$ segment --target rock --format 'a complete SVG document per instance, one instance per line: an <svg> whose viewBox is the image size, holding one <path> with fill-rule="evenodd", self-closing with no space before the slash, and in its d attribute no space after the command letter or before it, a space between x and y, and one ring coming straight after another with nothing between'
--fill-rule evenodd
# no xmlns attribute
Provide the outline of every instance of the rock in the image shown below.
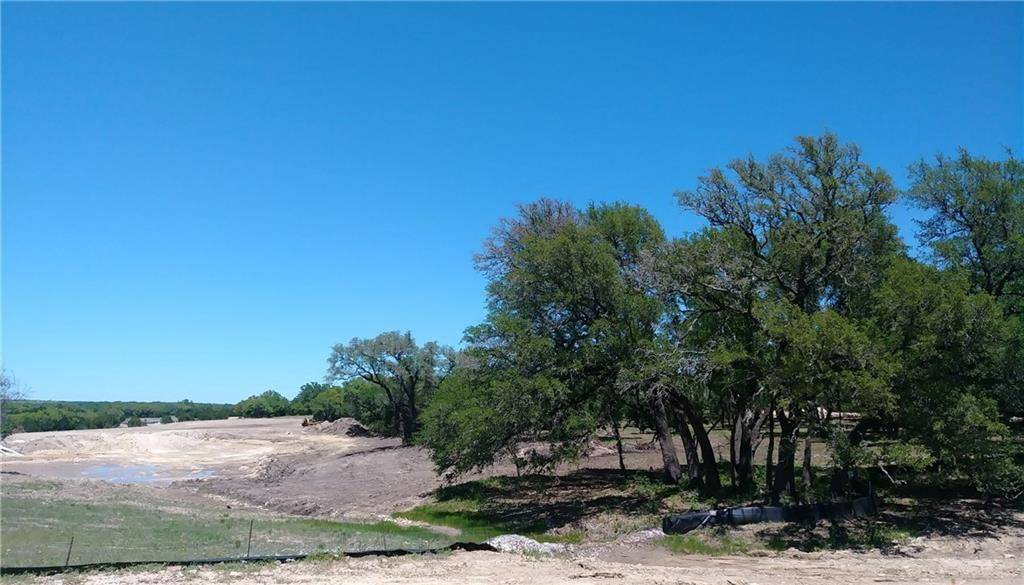
<svg viewBox="0 0 1024 585"><path fill-rule="evenodd" d="M620 538L618 542L625 544L639 544L657 538L665 537L665 534L661 528L653 528L628 534Z"/></svg>
<svg viewBox="0 0 1024 585"><path fill-rule="evenodd" d="M539 554L552 555L567 551L567 546L563 544L549 543L542 543L530 538L524 536L512 534L501 535L488 540L485 542L501 552L509 552L521 554Z"/></svg>

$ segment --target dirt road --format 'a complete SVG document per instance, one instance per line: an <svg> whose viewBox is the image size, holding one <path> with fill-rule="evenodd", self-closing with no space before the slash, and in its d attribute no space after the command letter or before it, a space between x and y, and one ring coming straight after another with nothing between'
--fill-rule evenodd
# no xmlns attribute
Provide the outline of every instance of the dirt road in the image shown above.
<svg viewBox="0 0 1024 585"><path fill-rule="evenodd" d="M289 584L338 583L375 585L387 583L401 583L409 585L474 584L521 584L525 585L634 583L638 584L779 585L824 585L889 583L910 585L924 583L1005 585L1021 583L1021 563L1015 559L995 560L946 559L942 560L887 557L874 553L835 553L772 558L687 556L674 565L637 565L587 559L535 558L504 554L476 552L434 556L353 559L250 566L238 565L192 568L173 567L151 571L138 570L75 575L75 582L82 584L127 584L227 583L239 585L275 583ZM63 583L61 576L31 579L39 583Z"/></svg>

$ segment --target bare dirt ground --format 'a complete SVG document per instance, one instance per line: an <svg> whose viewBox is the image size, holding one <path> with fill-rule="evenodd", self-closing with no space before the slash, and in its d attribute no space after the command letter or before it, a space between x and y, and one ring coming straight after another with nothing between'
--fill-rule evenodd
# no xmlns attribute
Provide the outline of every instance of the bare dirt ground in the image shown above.
<svg viewBox="0 0 1024 585"><path fill-rule="evenodd" d="M887 558L871 554L837 553L767 558L686 556L671 564L641 565L580 558L536 558L496 553L461 553L394 558L372 558L306 562L290 564L188 568L171 567L149 571L137 570L74 575L74 582L85 584L133 584L226 583L241 585L274 583L291 584L334 583L375 584L393 583L432 585L447 583L474 584L492 583L532 585L633 583L656 584L761 585L882 583L909 584L930 583L953 584L965 583L1009 585L1021 582L1020 564L999 560ZM37 583L65 583L66 576L32 578Z"/></svg>
<svg viewBox="0 0 1024 585"><path fill-rule="evenodd" d="M13 434L3 444L25 455L21 457L2 456L1 469L43 477L94 479L123 483L171 484L169 489L224 496L282 512L330 518L370 518L385 515L422 503L429 492L442 485L425 450L401 447L398 439L349 435L354 421L344 419L335 424L301 427L302 416L270 419L239 419L187 422L145 427ZM580 463L593 468L614 468L618 460L608 449ZM656 452L630 453L630 467L645 469L659 464ZM485 475L515 474L513 467L498 465Z"/></svg>
<svg viewBox="0 0 1024 585"><path fill-rule="evenodd" d="M575 468L565 467L553 478L525 479L491 498L542 516L549 526L580 529L601 541L572 546L565 555L550 558L488 553L463 553L382 559L349 559L288 564L133 570L25 578L29 582L136 583L310 583L333 582L368 583L610 583L1024 583L1024 514L1019 510L991 510L977 503L953 503L927 511L915 510L914 523L924 527L920 536L885 551L759 552L750 555L715 557L673 553L654 541L620 536L648 527L658 515L637 509L643 501L626 493L613 480L618 462L613 450L598 448ZM0 467L4 472L65 479L100 479L123 484L116 487L127 498L133 491L158 492L182 501L230 503L311 516L340 518L379 517L422 503L441 485L424 450L402 447L394 439L350 435L351 422L303 428L299 417L277 419L194 422L138 428L13 435L3 443L25 457L2 456ZM657 451L643 449L644 437L630 437L626 464L632 469L656 468L660 458ZM744 527L747 531L770 531L787 543L809 538L788 526ZM907 518L899 502L889 502L890 521ZM81 481L75 483L86 501L98 490ZM487 474L514 475L514 469L498 466ZM602 530L621 519L623 525L602 534Z"/></svg>
<svg viewBox="0 0 1024 585"><path fill-rule="evenodd" d="M20 453L25 457L4 457L3 464L7 469L44 476L61 477L80 476L91 479L89 469L109 466L110 479L116 482L120 479L116 474L116 466L152 468L152 482L163 483L195 474L217 475L242 473L265 458L299 456L321 452L345 452L358 447L353 439L344 435L314 432L301 426L301 417L284 417L279 419L195 421L144 427L14 434L4 440L4 445ZM140 480L125 483L142 483L145 478L135 478Z"/></svg>

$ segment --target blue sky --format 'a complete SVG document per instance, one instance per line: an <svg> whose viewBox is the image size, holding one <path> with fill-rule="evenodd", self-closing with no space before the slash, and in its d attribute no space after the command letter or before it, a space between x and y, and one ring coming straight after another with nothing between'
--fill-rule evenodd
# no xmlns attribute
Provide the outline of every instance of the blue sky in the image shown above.
<svg viewBox="0 0 1024 585"><path fill-rule="evenodd" d="M457 343L464 328L484 315L484 280L472 269L471 256L498 218L512 213L515 204L544 195L578 202L625 200L647 206L675 236L700 225L677 209L672 192L691 187L704 170L749 153L761 156L789 145L793 136L832 130L861 145L868 161L885 167L905 186L907 163L961 146L992 157L1023 146L1023 5L889 4L525 4L2 4L3 363L41 399L183 399L232 402L270 387L291 396L302 382L323 377L330 344L391 329L410 329L418 339ZM906 238L914 234L908 209L893 213Z"/></svg>

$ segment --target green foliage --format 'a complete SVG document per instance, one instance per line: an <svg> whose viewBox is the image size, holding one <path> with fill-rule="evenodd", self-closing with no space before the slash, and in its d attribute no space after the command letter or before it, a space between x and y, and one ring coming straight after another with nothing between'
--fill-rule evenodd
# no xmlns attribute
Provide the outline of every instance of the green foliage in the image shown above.
<svg viewBox="0 0 1024 585"><path fill-rule="evenodd" d="M508 457L519 469L547 467L560 460L574 459L602 422L620 418L631 403L648 400L634 391L623 392L618 376L634 362L637 347L652 340L663 309L660 300L643 292L634 277L642 257L665 240L660 226L646 210L623 204L592 206L581 212L564 203L545 200L520 208L520 217L501 222L478 260L491 279L488 286L489 313L485 324L467 329L466 365L442 386L425 416L424 442L430 447L439 470L453 476L491 463L498 457ZM530 439L544 442L543 448L520 453L519 444Z"/></svg>
<svg viewBox="0 0 1024 585"><path fill-rule="evenodd" d="M569 453L578 443L555 444L548 452L519 453L519 443L536 436L540 429L548 429L547 439L551 442L571 434L587 434L595 421L578 411L560 409L558 405L565 403L568 392L559 381L540 375L529 377L519 376L508 370L460 370L445 380L424 416L424 426L419 438L430 449L437 469L451 479L468 472L493 464L499 456L506 456L519 468L542 469L560 459L579 455L578 451Z"/></svg>
<svg viewBox="0 0 1024 585"><path fill-rule="evenodd" d="M923 161L911 167L913 183L909 193L911 200L933 214L922 223L919 238L930 247L943 265L966 274L975 290L986 292L1004 304L1009 314L1024 313L1024 163L1011 155L1001 162L971 155L962 148L955 159L939 155L931 166Z"/></svg>
<svg viewBox="0 0 1024 585"><path fill-rule="evenodd" d="M269 390L261 394L252 396L238 403L235 407L233 411L235 415L248 418L264 418L282 416L289 414L290 410L290 405L288 400L278 392Z"/></svg>
<svg viewBox="0 0 1024 585"><path fill-rule="evenodd" d="M145 423L136 415L132 415L126 422L127 427L138 427L145 426Z"/></svg>
<svg viewBox="0 0 1024 585"><path fill-rule="evenodd" d="M667 435L666 414L694 436L700 448L700 481L713 490L719 476L705 428L709 421L720 421L732 436L731 475L741 490L753 488L752 444L769 410L781 429L771 496L775 500L785 488L797 497L794 469L800 432L826 437L832 450L834 490L841 490L853 466L894 467L914 473L944 469L951 478L970 478L979 490L1013 496L1021 476L1006 423L1024 408L1024 325L1019 317L1024 271L1024 168L1014 157L998 163L968 156L915 166L911 198L934 213L922 226L921 240L935 251L934 267L909 259L886 210L899 195L886 171L863 162L858 148L829 135L797 138L795 147L764 160L740 159L701 178L695 190L678 194L681 205L708 220L706 230L668 243L658 224L643 210L623 204L591 206L583 211L547 198L521 207L518 217L500 221L476 262L489 279L487 320L467 330L464 364L440 389L425 415L421 440L431 448L437 469L450 478L508 457L519 469L573 457L598 427L629 418ZM543 456L520 451L526 442L544 442ZM854 411L856 424L838 422L834 414Z"/></svg>
<svg viewBox="0 0 1024 585"><path fill-rule="evenodd" d="M779 356L767 378L768 383L778 388L785 388L782 404L800 405L807 402L833 410L852 410L867 415L878 415L892 410L895 401L889 386L895 367L885 354L885 348L868 334L864 326L831 310L818 311L808 315L787 301L756 303L754 312L771 344L786 348Z"/></svg>
<svg viewBox="0 0 1024 585"><path fill-rule="evenodd" d="M355 378L344 383L342 387L343 415L357 420L365 427L376 434L388 436L395 436L399 434L396 413L384 390L378 386L359 378Z"/></svg>
<svg viewBox="0 0 1024 585"><path fill-rule="evenodd" d="M926 443L934 454L942 472L951 473L970 479L976 488L984 494L1014 497L1019 496L1024 487L1024 468L1015 464L1013 456L1017 449L1013 443L1008 428L997 419L998 415L995 400L963 393L949 408L935 413Z"/></svg>
<svg viewBox="0 0 1024 585"><path fill-rule="evenodd" d="M161 418L165 416L176 416L179 421L224 419L231 415L232 405L195 403L188 400L174 403L168 402L82 402L18 400L9 403L5 406L1 428L4 436L16 431L36 432L116 427L131 416Z"/></svg>
<svg viewBox="0 0 1024 585"><path fill-rule="evenodd" d="M420 425L419 413L429 402L435 389L454 366L456 355L453 349L431 342L419 346L409 332L390 331L369 339L352 338L349 343L334 345L329 360L328 378L332 381L346 381L359 378L380 388L389 401L394 412L397 428L405 444L410 444Z"/></svg>
<svg viewBox="0 0 1024 585"><path fill-rule="evenodd" d="M735 537L726 530L720 529L708 530L682 535L669 535L662 538L660 544L676 554L696 554L708 556L715 556L745 554L751 550L752 544L748 541Z"/></svg>
<svg viewBox="0 0 1024 585"><path fill-rule="evenodd" d="M290 410L291 408L291 414L300 415L312 414L312 401L320 394L334 387L327 384L315 382L308 382L300 387L299 391L295 398L291 401Z"/></svg>
<svg viewBox="0 0 1024 585"><path fill-rule="evenodd" d="M313 416L314 420L321 421L333 421L347 415L343 393L340 388L331 388L318 393L310 402L307 412Z"/></svg>
<svg viewBox="0 0 1024 585"><path fill-rule="evenodd" d="M937 468L954 477L970 478L978 489L986 493L1012 493L1021 489L1022 470L1013 463L1009 430L1001 421L997 403L1005 384L1005 352L1013 337L1012 322L1008 322L996 300L985 292L972 293L970 284L964 273L943 271L907 260L901 260L892 266L874 296L871 311L874 322L899 367L893 381L899 407L893 421L903 429L908 439L918 441L929 451Z"/></svg>
<svg viewBox="0 0 1024 585"><path fill-rule="evenodd" d="M165 415L160 418L160 423L163 424L169 424L174 422L174 419L169 415Z"/></svg>
<svg viewBox="0 0 1024 585"><path fill-rule="evenodd" d="M550 519L542 513L523 513L522 508L502 497L510 492L519 495L516 478L503 478L497 477L441 488L435 492L437 500L396 514L396 516L410 520L459 529L459 540L478 542L503 534L521 534L542 542L562 542L575 543L583 540L584 534L578 531L551 533ZM529 483L531 478L520 478Z"/></svg>

